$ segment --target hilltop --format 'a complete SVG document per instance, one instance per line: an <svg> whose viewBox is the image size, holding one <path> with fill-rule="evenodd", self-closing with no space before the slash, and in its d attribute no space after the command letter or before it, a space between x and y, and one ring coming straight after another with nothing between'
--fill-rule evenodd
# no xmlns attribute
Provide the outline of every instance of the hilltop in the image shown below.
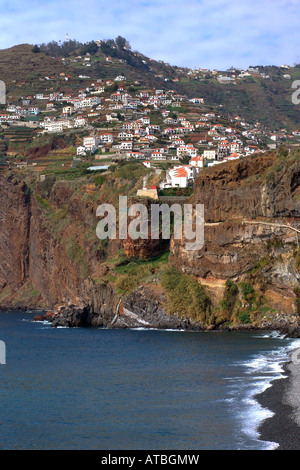
<svg viewBox="0 0 300 470"><path fill-rule="evenodd" d="M82 45L65 56L53 56L45 49L47 53L43 52L43 48L36 48L32 45L24 44L0 51L0 78L6 82L8 90L8 96L13 98L32 94L33 90L46 93L63 85L65 90L71 91L85 82L81 77L86 75L93 80L111 78L121 74L133 82L137 81L144 86L167 90L173 89L189 98L196 96L202 97L208 105L221 108L223 112L233 116L237 115L252 123L259 122L276 130L286 127L291 130L296 129L300 119L300 107L293 104L291 100L292 92L291 85L293 80L300 79L300 67L249 67L248 71L233 69L229 71L211 71L203 69L195 70L175 66L151 59L138 52L124 48L118 48L113 41L102 42L94 49ZM51 83L44 77L53 77ZM69 77L67 83L63 77Z"/></svg>

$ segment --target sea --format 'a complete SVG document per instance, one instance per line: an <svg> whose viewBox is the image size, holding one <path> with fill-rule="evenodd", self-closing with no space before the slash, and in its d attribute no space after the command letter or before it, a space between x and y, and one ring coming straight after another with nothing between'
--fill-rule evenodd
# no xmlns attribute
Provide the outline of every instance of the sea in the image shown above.
<svg viewBox="0 0 300 470"><path fill-rule="evenodd" d="M218 332L196 332L161 330L128 329L53 328L47 322L33 322L33 312L0 312L0 340L4 341L6 349L5 364L0 364L0 449L5 450L190 450L274 450L279 444L261 440L257 429L261 422L272 416L271 412L257 403L255 396L271 386L273 380L280 380L284 377L283 364L289 360L290 352L300 345L300 340L283 338L277 331L267 333L246 331Z"/></svg>

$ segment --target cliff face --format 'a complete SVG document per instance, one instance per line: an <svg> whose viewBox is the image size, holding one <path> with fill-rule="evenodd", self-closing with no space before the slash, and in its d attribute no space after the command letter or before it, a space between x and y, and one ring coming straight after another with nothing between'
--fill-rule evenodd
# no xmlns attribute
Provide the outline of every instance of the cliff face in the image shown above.
<svg viewBox="0 0 300 470"><path fill-rule="evenodd" d="M257 217L270 217L274 218L291 217L299 218L299 197L298 199L300 180L300 157L297 153L293 159L285 161L286 157L281 161L274 155L264 155L233 161L210 168L200 173L195 186L194 203L202 203L205 207L205 219L207 223L220 222L237 219L253 219Z"/></svg>
<svg viewBox="0 0 300 470"><path fill-rule="evenodd" d="M195 329L202 327L181 313L168 315L165 294L161 288L158 273L162 266L155 259L165 248L165 241L133 240L102 242L96 237L96 208L109 193L109 187L105 185L103 193L93 184L86 182L48 180L44 185L12 172L4 171L0 177L0 308L10 307L55 309L54 325L122 327L138 326ZM186 251L185 242L171 240L169 262L181 272L199 280L205 287L213 303L209 317L212 325L236 324L241 318L259 326L278 325L284 319L284 323L295 323L299 314L300 260L299 242L300 232L300 155L296 152L290 159L287 155L279 157L267 154L217 166L200 172L190 203L205 205L205 244L200 251ZM136 259L127 274L122 268L132 258ZM258 316L263 310L275 314L266 317ZM145 260L154 260L151 265L143 264Z"/></svg>
<svg viewBox="0 0 300 470"><path fill-rule="evenodd" d="M259 156L220 165L201 172L196 183L196 189L192 200L193 204L204 204L205 216L205 244L201 250L192 252L185 249L185 242L171 241L171 262L185 272L196 276L211 289L213 295L218 301L222 298L227 280L240 281L248 281L269 298L271 306L288 313L296 311L294 288L298 288L300 281L300 274L295 265L295 253L299 247L300 227L300 159L298 154L287 163L273 156Z"/></svg>
<svg viewBox="0 0 300 470"><path fill-rule="evenodd" d="M28 185L19 176L3 172L0 178L0 290L0 307L37 307L52 308L55 304L70 301L76 304L80 297L88 299L91 312L99 313L105 324L112 317L118 298L112 287L103 282L97 282L97 273L101 268L103 253L100 242L96 237L88 237L89 229L94 235L95 217L95 209L71 192L67 184L58 184L52 195L51 206L45 198L33 193Z"/></svg>
<svg viewBox="0 0 300 470"><path fill-rule="evenodd" d="M29 269L29 249L28 242L30 230L30 218L31 212L30 197L25 183L14 177L13 175L7 178L0 178L0 255L1 259L0 268L0 285L1 289L8 287L15 289L20 288L28 277Z"/></svg>

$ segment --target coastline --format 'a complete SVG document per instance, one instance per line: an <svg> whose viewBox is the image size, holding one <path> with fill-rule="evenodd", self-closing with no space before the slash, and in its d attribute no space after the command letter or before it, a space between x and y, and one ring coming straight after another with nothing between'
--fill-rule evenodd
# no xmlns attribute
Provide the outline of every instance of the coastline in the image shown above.
<svg viewBox="0 0 300 470"><path fill-rule="evenodd" d="M259 440L279 444L275 450L300 450L300 365L294 364L288 356L284 354L284 364L280 362L280 373L279 374L282 378L270 379L268 388L263 392L255 395L251 395L251 399L254 398L259 405L275 414L262 422L256 430L259 432ZM296 350L294 341L288 349L290 351L289 356ZM269 363L272 367L274 363L274 358L271 354L269 357ZM299 424L294 420L297 418ZM52 322L47 322L50 326ZM279 364L276 360L274 364ZM283 350L287 349L284 345ZM33 312L26 311L32 314Z"/></svg>
<svg viewBox="0 0 300 470"><path fill-rule="evenodd" d="M289 362L283 367L284 371L284 378L275 380L271 382L271 386L262 393L256 396L255 398L261 406L268 409L275 414L263 422L262 422L258 429L260 436L260 440L278 443L278 447L274 450L300 450L300 423L297 424L296 415L300 408L300 402L295 394L295 390L300 390L300 367Z"/></svg>

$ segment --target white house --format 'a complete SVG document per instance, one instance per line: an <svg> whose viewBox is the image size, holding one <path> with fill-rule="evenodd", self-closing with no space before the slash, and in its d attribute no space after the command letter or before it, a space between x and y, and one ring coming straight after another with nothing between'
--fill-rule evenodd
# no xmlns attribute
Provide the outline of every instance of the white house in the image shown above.
<svg viewBox="0 0 300 470"><path fill-rule="evenodd" d="M133 146L133 145L132 141L123 141L122 143L121 141L120 148L122 150L132 150Z"/></svg>
<svg viewBox="0 0 300 470"><path fill-rule="evenodd" d="M202 154L201 156L197 155L193 157L192 157L190 161L190 165L191 165L197 169L204 168L204 157Z"/></svg>
<svg viewBox="0 0 300 470"><path fill-rule="evenodd" d="M38 107L32 107L28 108L28 113L31 114L37 115L41 112L40 111Z"/></svg>
<svg viewBox="0 0 300 470"><path fill-rule="evenodd" d="M83 137L83 145L85 149L92 152L93 154L93 150L97 149L99 145L100 141L101 140L97 137L93 136Z"/></svg>
<svg viewBox="0 0 300 470"><path fill-rule="evenodd" d="M120 140L127 139L125 140L131 139L133 138L133 134L130 132L122 131L118 133L118 139L122 139Z"/></svg>
<svg viewBox="0 0 300 470"><path fill-rule="evenodd" d="M100 134L99 139L100 139L102 143L112 143L113 141L113 135L109 133L105 133L101 135Z"/></svg>
<svg viewBox="0 0 300 470"><path fill-rule="evenodd" d="M177 147L176 151L178 156L181 158L184 156L187 156L192 157L197 155L197 150L193 145L189 144L185 145L182 145Z"/></svg>
<svg viewBox="0 0 300 470"><path fill-rule="evenodd" d="M58 132L62 132L63 130L63 122L61 121L47 121L45 122L44 123L44 128L46 132L54 132L52 133Z"/></svg>
<svg viewBox="0 0 300 470"><path fill-rule="evenodd" d="M118 76L113 80L117 82L119 81L123 82L121 81L126 81L126 77L124 75L120 75Z"/></svg>
<svg viewBox="0 0 300 470"><path fill-rule="evenodd" d="M214 150L204 150L203 154L204 158L204 159L209 160L215 160L216 156L216 151Z"/></svg>
<svg viewBox="0 0 300 470"><path fill-rule="evenodd" d="M195 104L200 104L204 103L204 99L202 98L193 98L189 100L191 102Z"/></svg>
<svg viewBox="0 0 300 470"><path fill-rule="evenodd" d="M101 100L100 97L96 96L90 96L92 97L88 97L77 100L74 100L73 103L75 109L86 108L92 107L101 104Z"/></svg>
<svg viewBox="0 0 300 470"><path fill-rule="evenodd" d="M77 148L77 155L80 156L86 156L86 148L84 146L80 146L78 147Z"/></svg>
<svg viewBox="0 0 300 470"><path fill-rule="evenodd" d="M231 148L231 153L236 153L240 151L241 147L240 143L236 141L232 142L231 141L230 150Z"/></svg>
<svg viewBox="0 0 300 470"><path fill-rule="evenodd" d="M157 140L157 139L158 138L153 135L147 135L143 138L149 141L147 142L153 143Z"/></svg>
<svg viewBox="0 0 300 470"><path fill-rule="evenodd" d="M129 152L126 154L128 158L143 159L144 159L144 154L142 152L132 151L133 152Z"/></svg>
<svg viewBox="0 0 300 470"><path fill-rule="evenodd" d="M150 124L152 125L150 125L147 127L146 128L147 133L150 134L152 133L150 132L160 131L160 125Z"/></svg>
<svg viewBox="0 0 300 470"><path fill-rule="evenodd" d="M166 157L165 156L161 151L153 151L151 155L152 160L165 160Z"/></svg>
<svg viewBox="0 0 300 470"><path fill-rule="evenodd" d="M133 123L131 122L127 122L122 125L122 129L128 130L132 130L133 128Z"/></svg>
<svg viewBox="0 0 300 470"><path fill-rule="evenodd" d="M171 135L170 137L169 135L169 138L173 143L175 146L183 146L185 145L184 140L175 135Z"/></svg>
<svg viewBox="0 0 300 470"><path fill-rule="evenodd" d="M173 187L176 188L185 188L191 183L192 183L198 171L193 167L188 165L184 165L182 166L175 167L167 171L165 182L164 180L161 184L159 188L164 189Z"/></svg>
<svg viewBox="0 0 300 470"><path fill-rule="evenodd" d="M74 119L74 127L78 128L79 127L84 127L86 125L87 121L87 119L82 116L79 116Z"/></svg>
<svg viewBox="0 0 300 470"><path fill-rule="evenodd" d="M163 134L167 135L169 136L173 134L177 134L177 129L173 128L169 128L169 127L163 130Z"/></svg>
<svg viewBox="0 0 300 470"><path fill-rule="evenodd" d="M70 105L68 106L63 107L62 114L66 116L70 116L73 113L74 107Z"/></svg>
<svg viewBox="0 0 300 470"><path fill-rule="evenodd" d="M146 116L142 117L139 121L142 121L140 122L144 125L149 125L150 123L150 117Z"/></svg>

